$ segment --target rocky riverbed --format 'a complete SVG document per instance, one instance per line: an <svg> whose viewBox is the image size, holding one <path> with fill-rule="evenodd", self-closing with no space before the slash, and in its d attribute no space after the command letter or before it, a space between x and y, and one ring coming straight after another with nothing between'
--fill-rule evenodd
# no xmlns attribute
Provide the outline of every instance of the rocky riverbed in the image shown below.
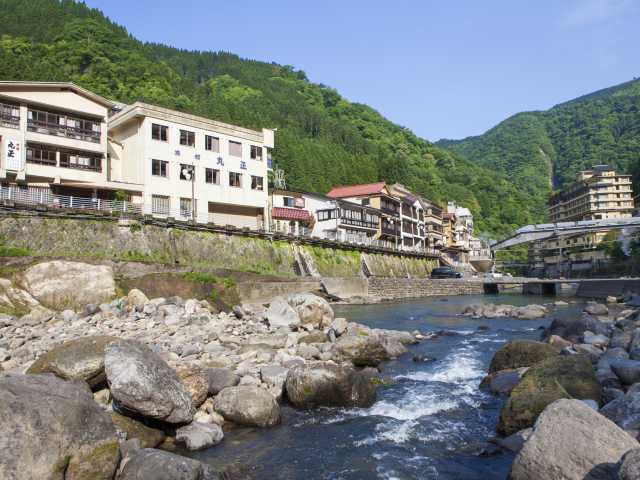
<svg viewBox="0 0 640 480"><path fill-rule="evenodd" d="M37 289L34 280L22 282L29 288L19 295L31 302L31 311L21 316L0 315L0 479L64 478L68 479L219 478L214 467L170 453L176 449L197 450L211 448L223 441L225 429L232 425L266 428L281 423L281 403L285 397L296 408L372 406L376 397L378 365L407 352L406 345L420 341L421 333L376 329L335 317L332 307L323 299L309 293L277 297L266 305L238 305L230 313L218 312L207 302L176 297L148 299L142 291L132 289L127 296L104 304L90 303L76 311L69 309L55 311L52 307L66 289L63 305L75 304L67 285L54 279L47 286L39 276ZM46 307L30 291L46 292Z"/></svg>

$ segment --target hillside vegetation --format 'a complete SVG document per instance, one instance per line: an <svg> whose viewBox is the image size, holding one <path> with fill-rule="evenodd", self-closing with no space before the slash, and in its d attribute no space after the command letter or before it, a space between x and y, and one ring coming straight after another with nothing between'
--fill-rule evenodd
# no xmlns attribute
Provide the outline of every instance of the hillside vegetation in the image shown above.
<svg viewBox="0 0 640 480"><path fill-rule="evenodd" d="M556 106L546 111L519 113L509 118L482 135L459 140L440 140L436 145L452 150L481 165L510 175L516 186L532 198L535 205L544 210L546 200L554 187L559 188L574 179L577 172L597 164L609 164L621 170L633 173L636 178L635 192L640 192L637 182L640 178L640 80L635 80L599 91Z"/></svg>
<svg viewBox="0 0 640 480"><path fill-rule="evenodd" d="M330 87L308 81L304 72L289 66L243 59L231 53L187 51L156 44L145 44L130 36L124 28L113 23L100 12L70 0L0 0L0 79L70 80L112 99L124 102L140 100L252 128L278 128L274 161L284 170L289 187L324 193L335 185L382 180L403 183L434 201L455 200L469 207L477 218L476 225L482 231L499 235L519 226L541 218L540 212L533 208L530 195L511 183L510 179L467 160L463 156L430 144L407 129L390 122L369 106L350 102Z"/></svg>

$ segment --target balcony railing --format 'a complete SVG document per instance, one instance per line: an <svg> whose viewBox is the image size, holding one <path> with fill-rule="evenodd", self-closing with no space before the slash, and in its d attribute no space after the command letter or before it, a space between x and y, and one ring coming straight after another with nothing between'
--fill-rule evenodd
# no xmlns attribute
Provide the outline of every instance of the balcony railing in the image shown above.
<svg viewBox="0 0 640 480"><path fill-rule="evenodd" d="M84 164L70 161L66 161L60 160L60 167L74 169L90 171L97 172L102 172L102 163L100 158L93 158L88 164Z"/></svg>
<svg viewBox="0 0 640 480"><path fill-rule="evenodd" d="M377 229L379 224L375 222L370 222L362 220L345 217L341 217L340 220L341 223L362 228Z"/></svg>
<svg viewBox="0 0 640 480"><path fill-rule="evenodd" d="M96 131L58 124L59 123L47 122L29 119L27 125L27 129L32 132L48 134L49 135L60 136L98 143L100 143L100 131Z"/></svg>
<svg viewBox="0 0 640 480"><path fill-rule="evenodd" d="M394 236L400 236L400 229L398 228L389 228L391 227L382 226L381 230L382 234Z"/></svg>
<svg viewBox="0 0 640 480"><path fill-rule="evenodd" d="M21 117L2 113L1 115L0 113L0 125L5 127L12 128L19 128L20 118Z"/></svg>

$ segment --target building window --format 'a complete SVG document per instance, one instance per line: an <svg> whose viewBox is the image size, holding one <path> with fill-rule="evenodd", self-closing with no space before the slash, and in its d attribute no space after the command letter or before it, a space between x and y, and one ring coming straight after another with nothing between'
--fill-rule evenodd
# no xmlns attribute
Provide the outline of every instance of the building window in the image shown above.
<svg viewBox="0 0 640 480"><path fill-rule="evenodd" d="M283 205L286 207L294 208L295 204L295 201L293 197L283 197Z"/></svg>
<svg viewBox="0 0 640 480"><path fill-rule="evenodd" d="M211 184L219 184L220 182L220 172L218 169L206 168L205 173L205 182Z"/></svg>
<svg viewBox="0 0 640 480"><path fill-rule="evenodd" d="M165 161L154 159L152 161L152 175L162 177L168 178L168 161Z"/></svg>
<svg viewBox="0 0 640 480"><path fill-rule="evenodd" d="M371 205L370 204L370 199L368 198L363 198L362 201L362 205L367 206Z"/></svg>
<svg viewBox="0 0 640 480"><path fill-rule="evenodd" d="M317 211L318 221L326 221L331 219L335 219L338 217L338 213L337 209L332 209L328 210L321 210Z"/></svg>
<svg viewBox="0 0 640 480"><path fill-rule="evenodd" d="M251 189L254 190L258 190L262 191L263 189L263 177L257 176L252 176L251 179Z"/></svg>
<svg viewBox="0 0 640 480"><path fill-rule="evenodd" d="M20 114L20 110L18 105L8 104L4 103L0 103L0 125L12 128L19 128Z"/></svg>
<svg viewBox="0 0 640 480"><path fill-rule="evenodd" d="M184 164L180 164L180 179L183 180L191 181L195 181L195 167L194 165Z"/></svg>
<svg viewBox="0 0 640 480"><path fill-rule="evenodd" d="M194 210L197 211L197 200L195 200L193 210L192 209L192 198L180 198L180 214L182 217L191 218Z"/></svg>
<svg viewBox="0 0 640 480"><path fill-rule="evenodd" d="M56 166L56 151L49 148L43 145L28 145L26 153L26 160L28 163L32 163L44 165Z"/></svg>
<svg viewBox="0 0 640 480"><path fill-rule="evenodd" d="M170 211L170 199L168 196L152 195L152 213L160 215L169 215Z"/></svg>
<svg viewBox="0 0 640 480"><path fill-rule="evenodd" d="M188 146L193 147L195 146L195 132L184 130L180 130L180 145Z"/></svg>
<svg viewBox="0 0 640 480"><path fill-rule="evenodd" d="M232 187L242 188L242 183L241 178L242 180L242 174L234 172L230 172L229 175L229 185Z"/></svg>
<svg viewBox="0 0 640 480"><path fill-rule="evenodd" d="M98 155L86 152L66 151L60 151L60 165L61 167L85 170L89 170L99 172L101 171L101 162L102 158Z"/></svg>
<svg viewBox="0 0 640 480"><path fill-rule="evenodd" d="M237 157L242 157L242 146L241 142L229 141L229 155Z"/></svg>
<svg viewBox="0 0 640 480"><path fill-rule="evenodd" d="M257 160L262 161L262 147L253 145L251 145L250 158L254 160Z"/></svg>
<svg viewBox="0 0 640 480"><path fill-rule="evenodd" d="M152 139L166 142L168 139L168 127L163 125L156 124L152 124Z"/></svg>
<svg viewBox="0 0 640 480"><path fill-rule="evenodd" d="M217 137L212 136L208 135L205 135L205 150L215 152L219 152L219 138Z"/></svg>

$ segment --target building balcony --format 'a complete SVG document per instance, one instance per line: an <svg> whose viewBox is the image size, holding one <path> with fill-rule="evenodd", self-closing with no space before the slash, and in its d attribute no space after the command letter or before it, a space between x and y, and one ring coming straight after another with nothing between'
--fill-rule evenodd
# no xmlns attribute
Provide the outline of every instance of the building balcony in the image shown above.
<svg viewBox="0 0 640 480"><path fill-rule="evenodd" d="M84 129L52 123L29 120L27 126L27 130L31 132L63 137L96 143L100 143L100 131L96 131Z"/></svg>
<svg viewBox="0 0 640 480"><path fill-rule="evenodd" d="M400 229L398 228L394 228L386 226L382 226L381 231L381 232L384 235L400 237Z"/></svg>
<svg viewBox="0 0 640 480"><path fill-rule="evenodd" d="M18 116L4 114L0 114L0 126L1 126L9 128L19 129L20 123L20 117Z"/></svg>
<svg viewBox="0 0 640 480"><path fill-rule="evenodd" d="M379 224L376 222L371 222L358 219L349 218L345 217L340 217L340 223L346 225L374 230L377 230Z"/></svg>

